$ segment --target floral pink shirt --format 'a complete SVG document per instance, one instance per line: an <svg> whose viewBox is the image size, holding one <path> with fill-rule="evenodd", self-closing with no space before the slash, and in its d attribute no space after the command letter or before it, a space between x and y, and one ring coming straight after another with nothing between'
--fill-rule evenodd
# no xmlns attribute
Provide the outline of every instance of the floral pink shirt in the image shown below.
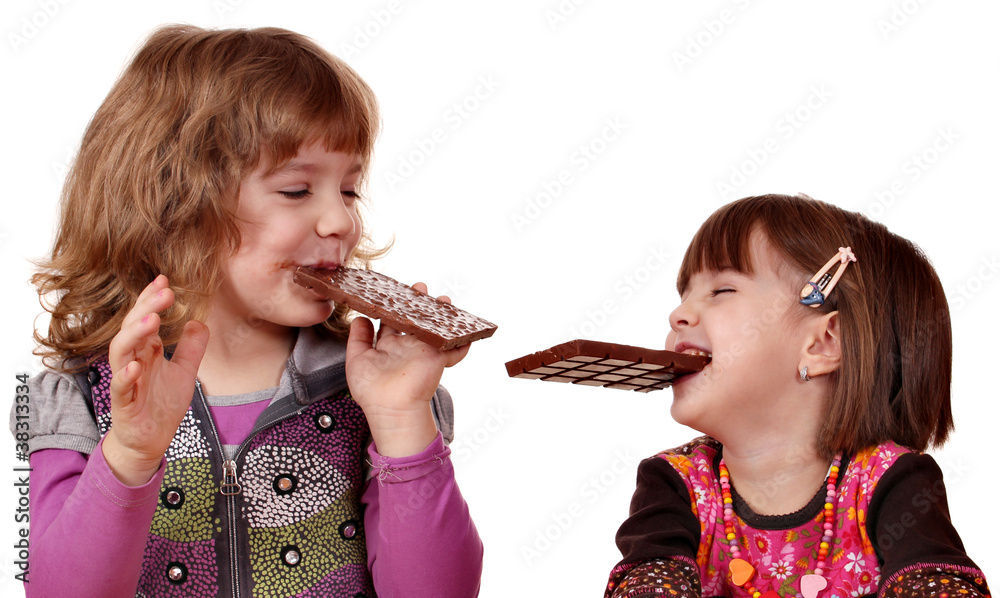
<svg viewBox="0 0 1000 598"><path fill-rule="evenodd" d="M890 442L859 454L842 469L837 492L835 545L827 559L828 590L839 596L859 596L873 592L880 579L877 557L864 525L869 500L880 477L905 450ZM795 595L800 575L811 572L817 566L819 541L822 537L824 518L821 510L802 524L789 529L755 529L737 514L737 532L746 560L756 564L757 573L754 584L762 593L772 589L782 595ZM700 569L704 594L723 595L730 558L722 514L722 493L714 463L717 450L703 443L688 455L677 453L659 455L679 471L695 496L702 536L696 561Z"/></svg>
<svg viewBox="0 0 1000 598"><path fill-rule="evenodd" d="M606 596L689 595L716 596L745 596L746 590L737 587L727 578L731 557L723 517L723 500L718 471L721 444L704 436L683 447L657 455L640 465L639 487L633 500L632 514L619 531L618 542L625 558L613 571ZM904 455L913 455L909 450L890 442L862 451L841 466L837 489L835 538L823 573L829 585L818 595L822 598L848 598L879 593L883 573L903 574L915 567L944 564L986 587L980 571L964 555L959 538L947 520L947 508L942 494L914 493L903 477L895 473L889 485L902 478L900 493L887 492L891 505L876 492L882 479ZM799 512L778 516L762 516L754 513L733 488L737 535L743 558L756 567L753 585L765 596L770 590L781 596L797 596L800 578L816 569L824 519L825 487ZM911 545L921 517L934 517L933 509L944 514L947 526L933 525L925 559ZM877 528L869 525L874 500L884 519ZM887 556L894 569L883 569ZM672 479L659 483L660 472ZM878 537L870 537L871 528L879 530ZM680 509L689 510L690 516L678 514ZM676 476L661 466L665 461ZM900 496L909 499L901 506Z"/></svg>

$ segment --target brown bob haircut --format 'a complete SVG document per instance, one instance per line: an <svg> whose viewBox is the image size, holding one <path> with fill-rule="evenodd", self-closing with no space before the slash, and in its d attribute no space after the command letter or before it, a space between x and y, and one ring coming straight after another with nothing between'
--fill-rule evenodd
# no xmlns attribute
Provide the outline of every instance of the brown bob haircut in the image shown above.
<svg viewBox="0 0 1000 598"><path fill-rule="evenodd" d="M168 26L154 31L121 75L87 127L79 152L63 188L59 229L51 256L31 279L52 317L47 337L36 334L40 353L51 367L69 369L64 360L94 359L105 352L142 289L160 273L167 275L176 294L175 304L163 315L160 333L166 345L176 344L185 321L204 318L210 298L219 287L223 263L241 246L239 223L235 214L241 179L266 158L276 169L291 159L302 145L321 141L327 149L359 156L366 176L380 124L375 94L354 70L304 36L278 28L209 30L188 26ZM365 268L378 254L363 227L362 241L347 263ZM334 336L345 336L348 324L346 308L339 306L323 328Z"/></svg>
<svg viewBox="0 0 1000 598"><path fill-rule="evenodd" d="M691 277L700 271L733 268L745 274L753 274L751 239L758 230L792 270L801 274L803 284L843 246L850 246L857 257L820 309L824 313L839 311L842 355L841 368L833 374L833 390L816 448L828 457L841 450L849 454L888 440L918 451L943 444L953 426L950 399L952 343L949 311L944 290L930 262L917 246L863 215L803 196L765 195L737 200L718 209L700 228L686 251L678 278L678 289L685 289Z"/></svg>

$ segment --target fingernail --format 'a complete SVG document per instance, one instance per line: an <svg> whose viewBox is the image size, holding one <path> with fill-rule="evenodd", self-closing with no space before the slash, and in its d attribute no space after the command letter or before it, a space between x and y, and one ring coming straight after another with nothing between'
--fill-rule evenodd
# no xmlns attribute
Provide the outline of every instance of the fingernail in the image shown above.
<svg viewBox="0 0 1000 598"><path fill-rule="evenodd" d="M162 297L164 292L162 288L161 290L158 291L156 295L158 297Z"/></svg>
<svg viewBox="0 0 1000 598"><path fill-rule="evenodd" d="M150 318L150 314L147 314L141 321L142 323L146 323L149 319Z"/></svg>

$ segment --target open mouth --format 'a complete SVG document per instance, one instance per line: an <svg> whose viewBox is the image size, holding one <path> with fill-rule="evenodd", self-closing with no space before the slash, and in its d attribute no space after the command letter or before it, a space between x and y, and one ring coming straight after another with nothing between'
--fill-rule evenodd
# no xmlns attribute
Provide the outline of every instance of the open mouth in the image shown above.
<svg viewBox="0 0 1000 598"><path fill-rule="evenodd" d="M683 376L677 379L674 384L679 384L687 380L695 377L711 366L712 353L701 348L695 347L681 343L675 349L680 349L679 353L700 357L708 358L709 362L702 368L697 371Z"/></svg>
<svg viewBox="0 0 1000 598"><path fill-rule="evenodd" d="M329 271L333 271L338 269L342 265L338 262L328 261L319 262L310 264L304 264L304 266L318 270Z"/></svg>

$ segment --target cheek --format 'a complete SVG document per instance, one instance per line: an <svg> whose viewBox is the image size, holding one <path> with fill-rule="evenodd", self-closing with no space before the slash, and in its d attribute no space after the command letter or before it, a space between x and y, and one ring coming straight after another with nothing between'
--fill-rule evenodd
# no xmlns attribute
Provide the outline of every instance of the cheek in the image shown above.
<svg viewBox="0 0 1000 598"><path fill-rule="evenodd" d="M360 217L357 213L355 207L355 211L352 211L352 218L354 222L354 230L350 236L345 241L350 246L346 248L346 253L353 253L361 239L362 233L362 223Z"/></svg>

